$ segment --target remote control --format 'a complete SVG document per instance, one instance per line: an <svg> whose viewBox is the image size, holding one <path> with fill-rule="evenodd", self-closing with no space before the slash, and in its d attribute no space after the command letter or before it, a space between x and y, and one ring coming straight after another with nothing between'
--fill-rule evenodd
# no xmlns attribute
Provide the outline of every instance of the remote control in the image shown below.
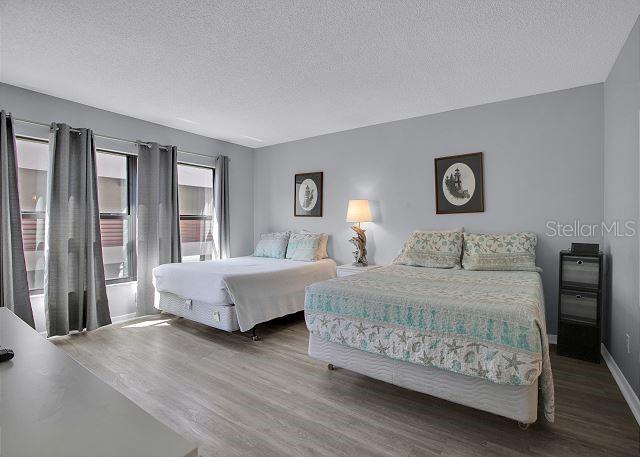
<svg viewBox="0 0 640 457"><path fill-rule="evenodd" d="M0 362L3 362L11 360L14 356L14 352L10 349L6 348L0 348Z"/></svg>

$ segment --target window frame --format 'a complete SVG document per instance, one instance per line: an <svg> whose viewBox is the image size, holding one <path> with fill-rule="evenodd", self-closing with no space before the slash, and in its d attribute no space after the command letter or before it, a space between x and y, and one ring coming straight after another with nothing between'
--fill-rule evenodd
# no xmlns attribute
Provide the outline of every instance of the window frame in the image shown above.
<svg viewBox="0 0 640 457"><path fill-rule="evenodd" d="M127 257L129 276L120 278L105 279L106 285L119 284L129 282L137 281L137 241L136 237L137 233L137 157L133 155L108 149L100 148L96 148L96 153L115 155L126 158L127 176L127 211L123 213L99 212L99 219L122 220L128 222Z"/></svg>
<svg viewBox="0 0 640 457"><path fill-rule="evenodd" d="M181 165L195 168L199 168L211 171L212 175L212 194L213 202L212 207L215 211L214 203L215 205L215 167L178 161L177 164L179 166ZM184 215L180 214L180 208L178 208L179 216L179 225L182 220L190 220L209 221L213 224L214 215L196 215L186 214ZM199 262L206 261L201 254ZM182 263L182 252L180 262ZM180 242L182 243L182 233ZM179 183L178 186L179 189Z"/></svg>
<svg viewBox="0 0 640 457"><path fill-rule="evenodd" d="M128 277L120 278L106 279L106 285L137 281L137 251L136 247L137 223L137 157L131 154L102 148L96 148L96 153L102 153L126 157L127 163L127 213L113 213L99 212L99 219L114 219L127 220L128 224L127 253L128 269L129 273ZM42 219L46 219L46 211L21 211L21 219L30 219L35 220ZM21 141L28 141L43 144L49 144L49 140L30 136L17 134L14 138ZM29 296L43 295L44 291L43 287L36 289L29 289ZM48 168L47 173L52 172Z"/></svg>

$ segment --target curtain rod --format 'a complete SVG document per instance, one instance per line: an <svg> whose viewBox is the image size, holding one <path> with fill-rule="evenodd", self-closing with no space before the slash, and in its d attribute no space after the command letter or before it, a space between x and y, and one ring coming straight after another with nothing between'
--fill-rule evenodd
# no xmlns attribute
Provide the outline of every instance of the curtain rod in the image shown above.
<svg viewBox="0 0 640 457"><path fill-rule="evenodd" d="M133 144L137 144L150 145L150 143L139 141L130 140L121 138L115 137L94 133L94 136L97 137L109 140L113 140ZM23 119L18 118L11 116L14 121L28 124L50 128L52 126L49 124ZM204 157L211 159L215 159L215 156L211 156L199 153L178 149L178 152L193 155ZM81 131L77 129L71 129L71 131L77 133ZM167 149L168 146L162 146L161 144L160 149Z"/></svg>

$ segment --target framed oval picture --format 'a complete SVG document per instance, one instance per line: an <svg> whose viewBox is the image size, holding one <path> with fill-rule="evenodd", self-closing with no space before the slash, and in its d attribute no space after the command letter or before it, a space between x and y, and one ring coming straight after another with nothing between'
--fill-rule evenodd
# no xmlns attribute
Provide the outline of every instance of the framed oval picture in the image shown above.
<svg viewBox="0 0 640 457"><path fill-rule="evenodd" d="M323 172L308 173L296 174L294 182L294 216L305 217L322 217L323 195Z"/></svg>
<svg viewBox="0 0 640 457"><path fill-rule="evenodd" d="M480 212L484 212L483 165L483 156L482 152L444 157L434 159L435 171L436 214L446 214Z"/></svg>

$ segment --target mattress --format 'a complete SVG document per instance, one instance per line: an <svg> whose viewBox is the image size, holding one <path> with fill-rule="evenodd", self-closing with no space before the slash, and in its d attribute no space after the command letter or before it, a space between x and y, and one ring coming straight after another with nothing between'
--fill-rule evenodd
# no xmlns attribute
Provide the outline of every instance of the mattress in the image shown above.
<svg viewBox="0 0 640 457"><path fill-rule="evenodd" d="M305 288L314 283L336 277L336 264L331 258L312 262L256 257L250 256L213 261L166 264L153 269L153 282L158 293L169 293L195 302L208 303L234 303L239 328L243 331L251 330L257 324L300 311L304 308Z"/></svg>
<svg viewBox="0 0 640 457"><path fill-rule="evenodd" d="M217 303L222 302L233 303L228 293L225 281L226 277L234 275L244 275L249 273L271 271L299 266L300 262L249 256L219 260L163 264L153 269L153 282L157 292L168 292L178 296L209 303Z"/></svg>
<svg viewBox="0 0 640 457"><path fill-rule="evenodd" d="M553 385L546 332L542 285L538 272L510 271L472 271L391 265L360 274L314 284L307 289L305 301L305 318L310 332L321 339L371 353L423 366L433 367L503 385L530 385L537 382L541 389L545 416L551 422L554 418Z"/></svg>
<svg viewBox="0 0 640 457"><path fill-rule="evenodd" d="M503 416L527 424L535 422L537 418L537 396L538 385L537 381L529 385L500 385L481 379L458 374L432 367L418 365L367 352L330 342L311 333L309 343L309 355L315 358L359 373L373 378L460 404Z"/></svg>
<svg viewBox="0 0 640 457"><path fill-rule="evenodd" d="M220 260L163 264L153 269L153 284L158 292L168 292L178 296L210 303L228 302L233 303L227 289L227 279L259 274L267 274L276 272L315 268L319 265L331 264L336 265L332 259L326 259L315 262L310 262L249 256Z"/></svg>

